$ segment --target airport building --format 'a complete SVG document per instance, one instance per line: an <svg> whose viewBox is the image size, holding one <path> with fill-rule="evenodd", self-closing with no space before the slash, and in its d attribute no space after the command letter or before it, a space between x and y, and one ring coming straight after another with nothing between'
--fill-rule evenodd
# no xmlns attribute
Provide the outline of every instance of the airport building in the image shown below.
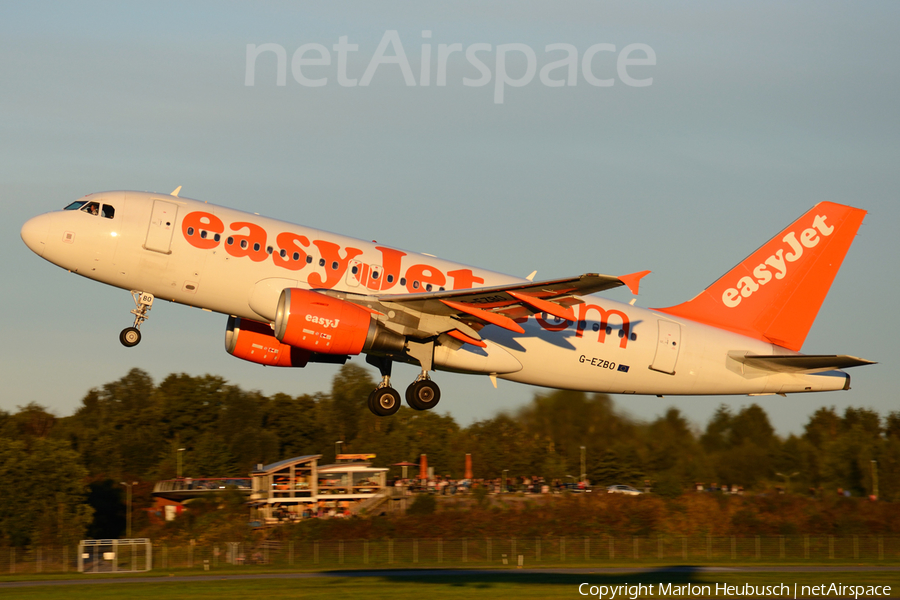
<svg viewBox="0 0 900 600"><path fill-rule="evenodd" d="M364 454L341 454L334 464L318 465L321 455L309 455L286 459L266 465L259 464L248 478L185 478L161 481L155 484L153 492L159 512L171 521L181 510L183 503L227 489L234 489L246 495L251 509L251 521L269 525L313 517L347 517L381 501L387 491L386 482L387 468L372 467L368 460L375 456Z"/></svg>

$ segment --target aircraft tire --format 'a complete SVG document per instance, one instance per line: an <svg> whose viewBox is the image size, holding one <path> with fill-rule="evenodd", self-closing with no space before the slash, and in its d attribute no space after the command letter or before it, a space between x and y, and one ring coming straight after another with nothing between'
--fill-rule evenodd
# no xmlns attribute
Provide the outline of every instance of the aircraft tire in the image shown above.
<svg viewBox="0 0 900 600"><path fill-rule="evenodd" d="M375 390L369 395L368 404L369 409L375 414L379 416L389 416L395 414L399 409L401 405L401 399L399 393L394 389L390 387L382 387Z"/></svg>
<svg viewBox="0 0 900 600"><path fill-rule="evenodd" d="M421 411L433 409L440 400L441 395L440 390L437 384L430 380L420 380L412 384L407 390L407 402L411 408Z"/></svg>
<svg viewBox="0 0 900 600"><path fill-rule="evenodd" d="M408 385L405 391L405 398L408 406L415 410L423 410L419 406L412 394L413 388L415 383Z"/></svg>
<svg viewBox="0 0 900 600"><path fill-rule="evenodd" d="M140 343L141 339L141 334L139 330L134 327L129 327L120 331L119 339L123 346L128 347L133 347Z"/></svg>

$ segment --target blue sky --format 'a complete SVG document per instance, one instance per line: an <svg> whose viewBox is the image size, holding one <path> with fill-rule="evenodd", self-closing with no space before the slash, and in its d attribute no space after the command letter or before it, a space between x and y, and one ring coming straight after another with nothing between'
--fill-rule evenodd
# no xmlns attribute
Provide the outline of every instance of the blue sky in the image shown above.
<svg viewBox="0 0 900 600"><path fill-rule="evenodd" d="M73 276L31 254L18 237L22 222L90 192L117 188L168 192L181 184L183 195L523 276L537 269L539 279L595 272L618 274L649 269L638 304L663 307L689 299L819 200L856 205L870 212L803 349L807 353L848 353L882 363L854 371L851 392L775 398L616 398L620 408L647 419L675 404L701 427L719 404L762 404L780 433L797 432L818 406L865 406L886 413L897 408L892 364L896 355L898 276L900 85L900 7L894 3L607 2L468 2L174 3L143 6L132 3L6 3L0 6L0 226L2 331L0 408L9 410L33 400L67 416L90 388L115 380L137 365L159 379L172 372L215 373L247 389L297 394L328 390L335 368L326 365L283 371L243 363L223 352L225 317L171 304L155 305L140 346L126 351L116 340L133 307L128 293ZM244 85L247 44L279 44L289 58L304 43L333 47L342 35L360 48L348 59L348 76L360 79L386 31L396 31L418 81L422 44L455 44L491 44L480 56L494 72L497 45L522 44L534 50L538 69L563 55L544 52L546 44L572 44L581 54L593 44L645 44L654 50L656 65L629 67L635 78L653 77L649 87L629 87L617 74L615 53L599 52L592 65L598 77L616 79L612 87L589 86L579 68L576 86L546 87L537 76L524 87L504 87L504 103L494 103L495 86L463 86L463 79L480 76L461 51L448 59L447 86L420 86L406 86L398 65L381 65L368 87L339 86L335 52L330 66L303 67L310 77L329 77L322 88L303 87L288 72L285 86L276 86L274 54L259 58L254 86ZM437 374L445 396L438 410L451 413L463 424L526 404L538 389L502 382L496 391L485 378ZM525 73L525 55L510 51L507 70L513 79ZM411 380L416 369L405 366L395 376ZM626 302L630 297L617 290L608 296Z"/></svg>

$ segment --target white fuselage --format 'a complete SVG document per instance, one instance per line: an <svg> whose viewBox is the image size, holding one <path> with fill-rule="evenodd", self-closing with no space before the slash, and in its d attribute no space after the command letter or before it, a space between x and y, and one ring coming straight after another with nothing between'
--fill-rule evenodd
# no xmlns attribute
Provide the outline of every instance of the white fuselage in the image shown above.
<svg viewBox="0 0 900 600"><path fill-rule="evenodd" d="M515 283L523 279L184 198L158 194L116 191L89 195L85 199L115 208L111 219L77 210L57 211L35 217L22 229L25 242L46 260L75 273L119 288L149 292L158 298L249 319L272 322L280 292L287 287L334 290L375 295L459 289ZM483 349L467 345L456 351L446 347L435 349L435 366L444 370L488 374L532 385L597 392L673 395L786 393L845 389L847 377L841 370L811 375L754 370L730 358L728 354L794 354L784 348L706 325L594 296L585 296L583 304L573 307L579 320L575 323L540 314L523 321L524 335L489 325L480 332L489 345Z"/></svg>

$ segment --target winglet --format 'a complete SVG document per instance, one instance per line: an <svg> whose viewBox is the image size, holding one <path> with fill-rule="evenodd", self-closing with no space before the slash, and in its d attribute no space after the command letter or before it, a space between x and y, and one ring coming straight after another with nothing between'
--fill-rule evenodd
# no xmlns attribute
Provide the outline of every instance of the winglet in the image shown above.
<svg viewBox="0 0 900 600"><path fill-rule="evenodd" d="M174 191L169 194L174 197L178 197L179 194L182 188L182 186L178 186Z"/></svg>
<svg viewBox="0 0 900 600"><path fill-rule="evenodd" d="M645 276L652 272L648 270L643 271L625 275L617 277L623 284L627 286L634 295L638 295L640 280Z"/></svg>

